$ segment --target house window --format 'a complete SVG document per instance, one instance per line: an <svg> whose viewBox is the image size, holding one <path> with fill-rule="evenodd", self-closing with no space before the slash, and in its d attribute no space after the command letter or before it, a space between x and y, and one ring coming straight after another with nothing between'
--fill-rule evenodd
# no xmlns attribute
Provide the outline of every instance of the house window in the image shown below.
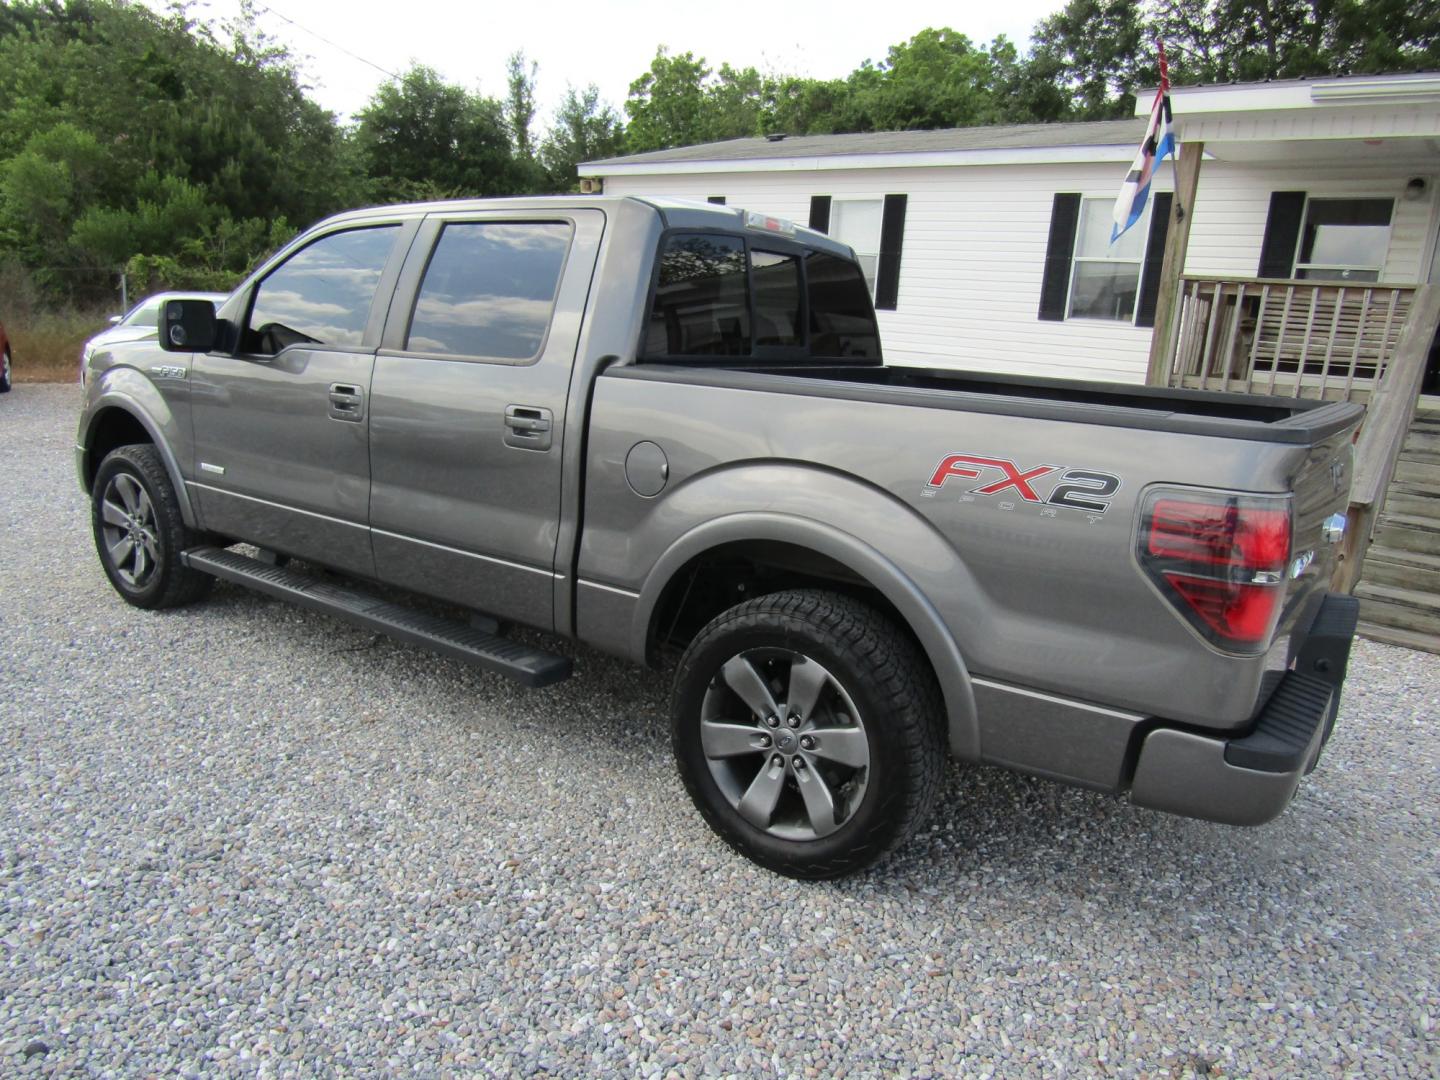
<svg viewBox="0 0 1440 1080"><path fill-rule="evenodd" d="M1037 316L1042 321L1063 321L1072 318L1127 322L1139 327L1153 327L1173 201L1171 192L1154 192L1142 218L1112 245L1110 241L1113 201L1108 197L1084 198L1078 193L1057 192L1053 197Z"/></svg>
<svg viewBox="0 0 1440 1080"><path fill-rule="evenodd" d="M1394 203L1392 199L1313 198L1308 200L1294 267L1294 278L1301 279L1365 282L1378 282L1389 247L1390 229Z"/></svg>
<svg viewBox="0 0 1440 1080"><path fill-rule="evenodd" d="M875 294L881 244L884 201L877 198L848 200L834 199L830 205L829 235L854 249L872 296Z"/></svg>
<svg viewBox="0 0 1440 1080"><path fill-rule="evenodd" d="M1085 198L1082 202L1070 286L1067 317L1129 322L1134 321L1148 226L1148 208L1145 216L1112 244L1110 240L1113 224L1114 200L1109 198Z"/></svg>

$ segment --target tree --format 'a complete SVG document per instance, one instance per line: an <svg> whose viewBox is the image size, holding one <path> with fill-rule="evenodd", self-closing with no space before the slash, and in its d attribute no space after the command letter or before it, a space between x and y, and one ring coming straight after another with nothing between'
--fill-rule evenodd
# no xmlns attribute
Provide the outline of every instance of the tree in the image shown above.
<svg viewBox="0 0 1440 1080"><path fill-rule="evenodd" d="M359 114L355 137L374 197L386 202L446 196L511 194L520 189L502 104L445 82L433 69L415 64L396 82L385 83L377 90L366 109Z"/></svg>
<svg viewBox="0 0 1440 1080"><path fill-rule="evenodd" d="M706 141L710 127L704 116L706 105L705 83L711 74L703 59L697 60L690 51L671 57L662 45L648 70L631 84L625 110L629 117L626 133L626 147L632 153Z"/></svg>
<svg viewBox="0 0 1440 1080"><path fill-rule="evenodd" d="M516 51L510 55L507 61L507 81L508 93L504 110L506 122L509 129L515 154L519 158L528 160L534 157L531 132L535 111L535 87L538 74L538 64L532 62L527 73L524 51Z"/></svg>
<svg viewBox="0 0 1440 1080"><path fill-rule="evenodd" d="M1440 60L1440 5L1402 0L1159 0L1154 9L1153 32L1164 38L1173 57L1176 78L1185 82L1239 81L1401 71L1434 67Z"/></svg>
<svg viewBox="0 0 1440 1080"><path fill-rule="evenodd" d="M823 134L855 131L851 87L845 80L824 80L788 76L766 80L765 99L762 121L764 131L791 134Z"/></svg>
<svg viewBox="0 0 1440 1080"><path fill-rule="evenodd" d="M546 172L550 189L556 191L572 191L577 185L576 167L582 162L602 159L620 153L624 145L624 132L614 108L600 101L598 88L593 83L580 92L570 87L554 115L549 131L540 148L539 157Z"/></svg>
<svg viewBox="0 0 1440 1080"><path fill-rule="evenodd" d="M1158 80L1158 64L1151 41L1153 30L1135 0L1070 0L1062 10L1038 23L1035 29L1029 77L1056 84L1069 99L1068 118L1087 120L1119 118L1133 115L1136 89L1145 84L1153 87Z"/></svg>
<svg viewBox="0 0 1440 1080"><path fill-rule="evenodd" d="M248 10L219 33L193 24L179 7L163 17L137 5L99 0L71 0L65 5L32 1L0 6L0 239L52 294L77 298L108 293L112 272L129 256L177 257L186 238L176 229L217 227L223 220L309 221L359 200L359 178L334 118L306 97L290 54L258 32ZM243 271L244 245L227 245L228 272ZM151 227L169 214L173 228Z"/></svg>

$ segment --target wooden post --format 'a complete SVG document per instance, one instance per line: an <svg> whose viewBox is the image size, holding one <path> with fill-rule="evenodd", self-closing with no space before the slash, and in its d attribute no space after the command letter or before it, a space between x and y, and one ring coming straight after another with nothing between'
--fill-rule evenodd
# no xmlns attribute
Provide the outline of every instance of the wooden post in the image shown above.
<svg viewBox="0 0 1440 1080"><path fill-rule="evenodd" d="M1166 383L1171 358L1167 355L1173 321L1178 311L1179 280L1184 268L1204 146L1204 142L1182 142L1176 173L1176 185L1160 278L1147 372L1147 385L1162 385Z"/></svg>

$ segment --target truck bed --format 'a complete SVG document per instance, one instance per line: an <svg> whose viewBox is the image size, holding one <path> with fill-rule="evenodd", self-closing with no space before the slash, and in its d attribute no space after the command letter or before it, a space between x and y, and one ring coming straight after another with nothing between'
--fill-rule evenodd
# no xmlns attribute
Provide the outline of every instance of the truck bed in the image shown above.
<svg viewBox="0 0 1440 1080"><path fill-rule="evenodd" d="M811 364L760 366L645 363L609 369L609 375L827 397L989 413L1290 444L1308 444L1322 441L1356 423L1364 409L1354 404L1134 385L995 374L961 370L888 365L823 366Z"/></svg>

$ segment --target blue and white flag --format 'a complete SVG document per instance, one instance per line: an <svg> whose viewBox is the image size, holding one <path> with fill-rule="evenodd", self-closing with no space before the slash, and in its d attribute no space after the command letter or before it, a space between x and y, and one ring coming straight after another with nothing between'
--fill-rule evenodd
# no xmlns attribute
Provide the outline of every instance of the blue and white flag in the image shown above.
<svg viewBox="0 0 1440 1080"><path fill-rule="evenodd" d="M1113 213L1112 244L1141 218L1147 203L1154 174L1162 160L1168 155L1174 159L1177 152L1177 142L1174 136L1169 89L1168 66L1161 42L1159 63L1160 81L1144 139L1118 196Z"/></svg>

